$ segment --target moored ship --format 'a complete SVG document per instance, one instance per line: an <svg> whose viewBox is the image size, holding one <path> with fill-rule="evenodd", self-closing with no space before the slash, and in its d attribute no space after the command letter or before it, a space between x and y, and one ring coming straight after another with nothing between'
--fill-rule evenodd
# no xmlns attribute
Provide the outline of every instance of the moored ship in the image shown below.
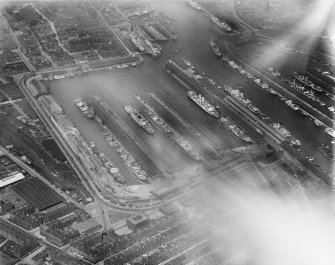
<svg viewBox="0 0 335 265"><path fill-rule="evenodd" d="M146 172L136 161L134 157L126 150L115 136L110 133L106 132L103 135L107 141L120 156L125 164L133 175L139 180L141 181L145 181L147 177L147 173ZM111 167L110 173L113 174L115 180L120 183L123 184L124 180L122 176L115 170L114 165L112 169Z"/></svg>
<svg viewBox="0 0 335 265"><path fill-rule="evenodd" d="M172 131L171 127L159 116L152 106L151 106L147 103L145 99L144 100L140 94L134 94L134 96L145 108L145 113L146 113L148 118L152 120L160 129L166 133L171 133Z"/></svg>
<svg viewBox="0 0 335 265"><path fill-rule="evenodd" d="M172 131L170 127L155 111L151 108L146 107L145 110L145 112L150 119L162 130L166 133L171 133L171 131Z"/></svg>
<svg viewBox="0 0 335 265"><path fill-rule="evenodd" d="M290 142L292 145L297 146L301 146L301 144L300 140L293 138Z"/></svg>
<svg viewBox="0 0 335 265"><path fill-rule="evenodd" d="M320 86L316 85L308 79L309 78L304 76L300 74L299 74L296 72L294 72L293 75L294 78L303 84L311 88L316 91L320 92L324 91L323 90Z"/></svg>
<svg viewBox="0 0 335 265"><path fill-rule="evenodd" d="M136 48L138 51L143 52L145 51L145 49L143 45L141 40L140 40L138 36L133 33L131 35L130 33L130 38L132 43Z"/></svg>
<svg viewBox="0 0 335 265"><path fill-rule="evenodd" d="M213 22L218 26L223 29L229 32L233 31L232 30L232 29L226 22L222 21L223 20L217 17L218 16L211 15L210 17Z"/></svg>
<svg viewBox="0 0 335 265"><path fill-rule="evenodd" d="M323 124L320 120L316 119L315 118L314 123L317 127L321 127Z"/></svg>
<svg viewBox="0 0 335 265"><path fill-rule="evenodd" d="M76 97L74 100L74 102L76 105L80 110L83 114L84 116L90 119L93 119L95 115L95 112L92 106L89 105L86 100L80 97Z"/></svg>
<svg viewBox="0 0 335 265"><path fill-rule="evenodd" d="M326 132L326 133L334 138L335 138L335 130L329 127L327 127L327 129L326 127L324 131Z"/></svg>
<svg viewBox="0 0 335 265"><path fill-rule="evenodd" d="M220 118L220 122L230 131L237 137L242 140L248 143L252 143L252 140L246 132L241 129L228 118L228 116L222 113L222 117Z"/></svg>
<svg viewBox="0 0 335 265"><path fill-rule="evenodd" d="M287 105L295 111L299 110L299 106L293 103L292 100L288 100L286 101L286 105Z"/></svg>
<svg viewBox="0 0 335 265"><path fill-rule="evenodd" d="M329 146L325 144L321 144L323 145L319 147L320 152L327 157L332 161L335 161L335 155L333 149Z"/></svg>
<svg viewBox="0 0 335 265"><path fill-rule="evenodd" d="M211 49L217 57L223 56L222 55L222 54L219 50L218 45L214 42L213 38L212 38L209 43L211 48Z"/></svg>
<svg viewBox="0 0 335 265"><path fill-rule="evenodd" d="M218 118L219 115L217 111L214 106L207 101L201 94L198 95L195 93L196 92L191 90L187 92L188 97L200 107L207 113L216 118Z"/></svg>
<svg viewBox="0 0 335 265"><path fill-rule="evenodd" d="M128 105L129 106L125 106L125 111L132 117L135 122L140 126L149 134L153 134L154 132L153 128L152 127L148 121L135 109L132 106Z"/></svg>
<svg viewBox="0 0 335 265"><path fill-rule="evenodd" d="M286 138L286 137L290 137L291 135L291 133L284 127L280 124L278 123L275 123L271 124L274 129L281 135Z"/></svg>
<svg viewBox="0 0 335 265"><path fill-rule="evenodd" d="M330 93L326 93L326 96L332 100L335 101L335 95Z"/></svg>
<svg viewBox="0 0 335 265"><path fill-rule="evenodd" d="M195 69L195 66L190 63L187 59L183 58L180 60L189 68L193 70Z"/></svg>
<svg viewBox="0 0 335 265"><path fill-rule="evenodd" d="M202 8L196 3L192 0L186 0L186 3L190 6L194 8L195 8L195 9L200 11Z"/></svg>
<svg viewBox="0 0 335 265"><path fill-rule="evenodd" d="M310 114L304 110L305 109L299 108L298 110L298 114L299 113L304 116L308 116Z"/></svg>
<svg viewBox="0 0 335 265"><path fill-rule="evenodd" d="M264 91L268 93L270 93L270 90L267 83L262 83L262 80L258 78L254 79L252 79L253 83L254 83Z"/></svg>

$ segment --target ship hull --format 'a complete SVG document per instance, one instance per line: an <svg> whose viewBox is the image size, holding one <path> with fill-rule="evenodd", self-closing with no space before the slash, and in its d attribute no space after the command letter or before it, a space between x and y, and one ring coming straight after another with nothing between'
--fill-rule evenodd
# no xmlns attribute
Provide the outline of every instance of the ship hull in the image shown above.
<svg viewBox="0 0 335 265"><path fill-rule="evenodd" d="M230 26L223 22L219 21L219 19L217 17L213 16L211 16L211 18L212 22L216 24L216 25L222 29L223 29L228 32L231 32L232 30Z"/></svg>
<svg viewBox="0 0 335 265"><path fill-rule="evenodd" d="M317 86L314 85L310 83L306 79L305 81L302 77L298 76L295 72L293 75L294 78L304 85L314 90L315 91L320 92L324 91L322 89Z"/></svg>
<svg viewBox="0 0 335 265"><path fill-rule="evenodd" d="M140 114L134 109L130 106L126 106L125 109L125 110L131 117L143 130L149 134L153 134L154 132L153 128L151 126L147 120Z"/></svg>
<svg viewBox="0 0 335 265"><path fill-rule="evenodd" d="M272 94L273 96L273 94L269 92L271 91L267 88L262 87L261 84L258 83L254 81L252 81L255 85L263 91L268 94Z"/></svg>
<svg viewBox="0 0 335 265"><path fill-rule="evenodd" d="M93 119L95 116L95 112L93 108L82 98L78 97L74 99L74 102L77 107L85 117L89 119Z"/></svg>
<svg viewBox="0 0 335 265"><path fill-rule="evenodd" d="M210 111L206 110L204 106L202 106L199 102L198 103L192 95L190 95L189 91L188 93L188 97L200 108L208 114L212 116L213 117L218 118L219 116L218 112L216 111Z"/></svg>

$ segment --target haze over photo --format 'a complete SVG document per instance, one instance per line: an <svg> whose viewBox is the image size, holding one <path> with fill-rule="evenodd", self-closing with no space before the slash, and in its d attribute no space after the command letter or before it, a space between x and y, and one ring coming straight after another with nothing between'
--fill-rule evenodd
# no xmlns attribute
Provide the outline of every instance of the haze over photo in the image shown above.
<svg viewBox="0 0 335 265"><path fill-rule="evenodd" d="M72 264L77 265L269 265L333 265L335 261L334 163L335 125L335 1L323 0L80 0L0 1L0 265Z"/></svg>

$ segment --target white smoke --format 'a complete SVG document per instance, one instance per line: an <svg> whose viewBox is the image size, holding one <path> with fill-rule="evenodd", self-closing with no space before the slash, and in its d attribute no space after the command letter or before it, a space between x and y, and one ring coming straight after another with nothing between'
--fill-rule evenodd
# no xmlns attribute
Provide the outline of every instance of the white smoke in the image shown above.
<svg viewBox="0 0 335 265"><path fill-rule="evenodd" d="M249 183L247 185L243 184L227 185L218 189L218 193L223 195L221 202L208 200L209 204L217 203L222 211L229 214L219 226L219 230L223 230L223 245L233 247L229 257L235 257L233 264L282 265L335 265L335 216L333 198L324 196L312 197L300 191L279 193L263 189ZM222 220L218 215L210 217Z"/></svg>

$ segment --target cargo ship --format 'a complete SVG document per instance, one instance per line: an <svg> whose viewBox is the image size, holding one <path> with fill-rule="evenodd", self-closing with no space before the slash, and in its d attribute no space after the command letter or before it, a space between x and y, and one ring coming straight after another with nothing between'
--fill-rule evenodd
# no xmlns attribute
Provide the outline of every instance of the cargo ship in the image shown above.
<svg viewBox="0 0 335 265"><path fill-rule="evenodd" d="M123 184L125 183L125 179L124 178L120 173L118 168L116 167L115 167L114 163L109 160L104 153L98 153L97 156L106 169L112 176L115 181L121 184ZM90 144L92 147L92 142ZM95 148L95 145L94 146Z"/></svg>
<svg viewBox="0 0 335 265"><path fill-rule="evenodd" d="M308 116L310 114L308 112L301 108L299 108L298 113L299 113L304 116Z"/></svg>
<svg viewBox="0 0 335 265"><path fill-rule="evenodd" d="M254 83L264 91L268 93L270 93L270 90L267 83L262 83L262 80L258 78L254 79L252 79L253 83Z"/></svg>
<svg viewBox="0 0 335 265"><path fill-rule="evenodd" d="M322 123L320 120L316 119L315 118L314 123L317 127L321 127L323 125L323 121Z"/></svg>
<svg viewBox="0 0 335 265"><path fill-rule="evenodd" d="M134 94L134 96L145 108L145 113L146 113L148 118L152 120L160 129L166 133L171 133L172 131L171 127L166 123L148 103L138 94Z"/></svg>
<svg viewBox="0 0 335 265"><path fill-rule="evenodd" d="M299 81L303 84L311 88L316 91L320 92L324 91L323 90L320 86L316 85L307 78L309 77L306 77L297 73L298 72L294 72L293 75L294 78Z"/></svg>
<svg viewBox="0 0 335 265"><path fill-rule="evenodd" d="M190 6L196 9L196 10L200 10L199 11L203 9L196 3L192 0L186 0L186 3Z"/></svg>
<svg viewBox="0 0 335 265"><path fill-rule="evenodd" d="M80 97L76 97L74 100L75 105L78 107L84 116L90 119L93 119L95 116L95 112L92 106L90 106L87 102L87 101Z"/></svg>
<svg viewBox="0 0 335 265"><path fill-rule="evenodd" d="M191 90L187 92L188 97L200 107L207 113L216 118L220 117L217 111L214 106L207 101L201 94L198 95L195 93L196 92Z"/></svg>
<svg viewBox="0 0 335 265"><path fill-rule="evenodd" d="M310 100L314 102L317 102L320 106L324 106L326 104L320 100L321 99L316 96L315 97L315 92L314 90L310 90L306 89L303 85L296 83L294 79L293 82L287 80L287 82L290 86L292 88L296 90L296 91L300 93L306 98L307 102Z"/></svg>
<svg viewBox="0 0 335 265"><path fill-rule="evenodd" d="M129 106L125 106L125 110L133 119L136 123L140 126L149 134L153 134L154 132L153 128L152 127L148 121L135 109L132 106L128 105Z"/></svg>
<svg viewBox="0 0 335 265"><path fill-rule="evenodd" d="M174 140L176 144L184 150L188 155L196 160L201 160L201 157L199 151L192 146L184 137L175 132L176 133L171 134L172 139Z"/></svg>
<svg viewBox="0 0 335 265"><path fill-rule="evenodd" d="M299 110L299 106L293 103L292 100L288 100L286 101L286 105L287 105L295 111Z"/></svg>
<svg viewBox="0 0 335 265"><path fill-rule="evenodd" d="M228 62L228 67L229 65L232 69L236 70L240 68L240 66L235 63L235 62L231 60L231 61Z"/></svg>
<svg viewBox="0 0 335 265"><path fill-rule="evenodd" d="M326 96L332 100L333 101L335 101L335 95L330 93L326 93Z"/></svg>
<svg viewBox="0 0 335 265"><path fill-rule="evenodd" d="M218 26L223 29L229 32L232 32L232 28L225 22L221 20L223 19L218 18L217 16L211 15L210 17L213 22Z"/></svg>
<svg viewBox="0 0 335 265"><path fill-rule="evenodd" d="M335 130L329 127L328 127L324 129L325 132L332 137L335 138Z"/></svg>
<svg viewBox="0 0 335 265"><path fill-rule="evenodd" d="M214 42L213 38L212 38L209 43L211 48L211 49L217 57L223 56L222 55L222 54L219 50L218 45Z"/></svg>
<svg viewBox="0 0 335 265"><path fill-rule="evenodd" d="M220 121L224 126L227 130L231 131L235 136L244 141L251 144L252 140L248 135L246 132L241 129L228 118L228 116L222 113L222 115L220 119Z"/></svg>
<svg viewBox="0 0 335 265"><path fill-rule="evenodd" d="M134 157L126 150L115 136L110 133L106 132L103 134L106 140L120 156L125 164L133 175L138 179L141 181L145 181L147 177L147 173L146 172L136 161ZM113 175L114 179L122 184L124 181L122 176L115 169L113 165L113 169L109 172Z"/></svg>
<svg viewBox="0 0 335 265"><path fill-rule="evenodd" d="M284 127L282 125L278 123L274 123L270 125L281 135L286 138L291 136L291 133Z"/></svg>
<svg viewBox="0 0 335 265"><path fill-rule="evenodd" d="M172 131L170 127L155 111L151 108L146 107L145 110L145 112L150 119L163 131L166 133L171 133L171 131Z"/></svg>
<svg viewBox="0 0 335 265"><path fill-rule="evenodd" d="M141 40L140 40L138 36L133 33L131 35L130 33L130 38L132 43L136 48L138 51L143 52L145 51L145 49L143 45Z"/></svg>

